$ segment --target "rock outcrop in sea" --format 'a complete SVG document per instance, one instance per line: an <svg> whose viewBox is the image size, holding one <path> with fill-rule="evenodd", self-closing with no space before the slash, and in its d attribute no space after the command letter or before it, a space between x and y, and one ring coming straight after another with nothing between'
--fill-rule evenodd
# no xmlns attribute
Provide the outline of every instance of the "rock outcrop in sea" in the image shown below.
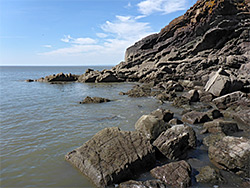
<svg viewBox="0 0 250 188"><path fill-rule="evenodd" d="M169 101L176 108L183 108L182 117L177 117L168 109L158 109L150 114L144 115L135 124L135 131L122 131L117 128L107 128L99 132L86 143L66 155L66 159L92 180L97 187L105 187L110 185L119 184L119 187L166 187L170 185L176 187L186 187L192 184L191 178L195 179L192 165L187 162L188 152L202 144L208 152L209 159L216 167L215 169L204 164L200 170L200 174L196 176L196 181L208 183L225 183L223 178L218 169L227 171L242 177L245 185L249 185L250 157L250 139L249 135L250 125L250 0L199 0L185 14L175 19L171 22L158 33L145 37L126 50L125 60L111 69L100 71L89 69L82 75L60 74L48 76L34 81L49 82L90 82L94 83L134 81L143 83L135 86L127 92L121 92L120 95L127 95L131 97L145 97L152 96L159 100L161 104ZM150 171L153 177L159 180L135 181L137 175L146 170ZM103 102L109 102L102 98L95 100L89 97L82 103ZM199 126L204 129L200 133L194 130L194 126ZM243 132L248 132L245 137L238 136ZM159 162L161 157L165 157L163 162ZM157 153L162 154L158 159ZM204 136L200 134L208 134Z"/></svg>

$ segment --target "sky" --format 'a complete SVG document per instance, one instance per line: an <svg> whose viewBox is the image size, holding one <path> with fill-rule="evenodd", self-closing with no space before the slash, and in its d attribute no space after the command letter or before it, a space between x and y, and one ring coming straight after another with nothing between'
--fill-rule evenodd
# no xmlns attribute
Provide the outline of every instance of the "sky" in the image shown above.
<svg viewBox="0 0 250 188"><path fill-rule="evenodd" d="M197 0L0 0L0 65L11 66L72 66L105 65L115 65L124 60L125 50L137 41L150 34L157 33L173 19L185 13Z"/></svg>

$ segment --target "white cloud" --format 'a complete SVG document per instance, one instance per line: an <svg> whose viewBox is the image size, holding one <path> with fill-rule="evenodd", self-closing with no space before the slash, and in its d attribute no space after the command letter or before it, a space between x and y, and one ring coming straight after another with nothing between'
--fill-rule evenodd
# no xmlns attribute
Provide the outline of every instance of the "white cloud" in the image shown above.
<svg viewBox="0 0 250 188"><path fill-rule="evenodd" d="M73 38L69 35L65 35L64 38L63 38L60 40L66 43L79 44L95 44L97 41L91 38Z"/></svg>
<svg viewBox="0 0 250 188"><path fill-rule="evenodd" d="M100 38L106 38L108 35L104 33L96 33L96 35Z"/></svg>
<svg viewBox="0 0 250 188"><path fill-rule="evenodd" d="M52 48L52 45L42 45L42 47L47 48Z"/></svg>
<svg viewBox="0 0 250 188"><path fill-rule="evenodd" d="M139 12L143 14L144 15L149 15L155 12L162 12L163 14L167 14L181 10L185 10L187 7L187 0L145 0L137 4L138 8L139 8Z"/></svg>
<svg viewBox="0 0 250 188"><path fill-rule="evenodd" d="M124 7L128 9L132 7L131 2L127 2L129 3Z"/></svg>

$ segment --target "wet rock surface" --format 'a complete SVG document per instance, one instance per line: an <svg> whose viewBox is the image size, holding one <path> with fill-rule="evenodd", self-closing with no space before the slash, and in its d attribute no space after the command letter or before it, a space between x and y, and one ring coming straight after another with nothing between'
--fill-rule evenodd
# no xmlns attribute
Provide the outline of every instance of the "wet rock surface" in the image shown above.
<svg viewBox="0 0 250 188"><path fill-rule="evenodd" d="M72 163L76 167L84 174L90 178L97 187L105 187L112 184L121 182L135 177L140 171L144 171L149 168L153 167L155 163L155 158L154 151L150 143L140 133L134 132L122 131L115 127L113 128L106 128L98 133L92 138L87 142L80 147L70 152L65 156L66 160Z"/></svg>
<svg viewBox="0 0 250 188"><path fill-rule="evenodd" d="M87 96L83 101L79 102L80 104L84 104L99 103L110 102L111 100L105 98L99 97L91 97Z"/></svg>
<svg viewBox="0 0 250 188"><path fill-rule="evenodd" d="M152 175L153 176L158 179L167 184L176 187L187 187L191 185L191 177L190 179L191 171L191 167L186 161L182 160L183 161L173 162L160 167L157 167L153 169L150 171Z"/></svg>

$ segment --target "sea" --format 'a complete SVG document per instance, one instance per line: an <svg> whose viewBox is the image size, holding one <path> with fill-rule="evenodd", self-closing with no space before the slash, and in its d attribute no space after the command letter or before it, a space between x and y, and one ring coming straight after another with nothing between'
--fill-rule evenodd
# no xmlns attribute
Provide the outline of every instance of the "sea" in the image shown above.
<svg viewBox="0 0 250 188"><path fill-rule="evenodd" d="M77 66L58 67L48 66L21 66L17 67L13 66L0 66L0 147L0 187L45 187L72 187L91 188L95 187L87 177L65 160L65 155L69 152L83 144L99 131L107 127L118 127L122 130L128 131L133 131L135 123L142 115L147 114L160 107L168 109L174 112L176 117L181 118L181 111L171 106L171 103L160 104L154 97L131 98L125 95L119 95L119 92L126 92L138 83L71 83L57 84L34 82L24 82L28 79L37 79L48 75L60 73L84 74L87 68L98 70L108 69L112 67L95 66L91 67ZM198 143L198 147L189 154L189 160L196 169L205 165L211 165L207 155L207 149ZM111 102L98 104L79 104L86 96L107 98L112 100ZM228 173L226 176L229 182L225 187L238 187L240 180ZM138 180L145 180L151 177L147 173L141 175ZM194 187L203 187L192 179ZM202 125L194 127L197 132L202 130ZM197 170L193 170L193 176L197 174ZM199 136L197 140L203 140Z"/></svg>
<svg viewBox="0 0 250 188"><path fill-rule="evenodd" d="M75 168L63 158L67 153L80 146L88 140L99 131L106 127L118 127L123 130L134 130L134 125L141 115L147 114L156 109L160 104L153 98L130 98L126 96L119 95L119 92L125 92L132 88L136 83L107 83L103 84L89 83L77 83L55 84L35 82L24 82L28 79L36 79L61 72L65 73L82 74L89 68L96 70L102 70L112 68L99 66L93 67L73 67L32 66L34 67L24 66L17 67L11 66L1 66L0 71L0 124L1 128L0 137L0 146L1 187L95 187L92 183ZM79 104L86 96L108 98L113 102L97 104Z"/></svg>

